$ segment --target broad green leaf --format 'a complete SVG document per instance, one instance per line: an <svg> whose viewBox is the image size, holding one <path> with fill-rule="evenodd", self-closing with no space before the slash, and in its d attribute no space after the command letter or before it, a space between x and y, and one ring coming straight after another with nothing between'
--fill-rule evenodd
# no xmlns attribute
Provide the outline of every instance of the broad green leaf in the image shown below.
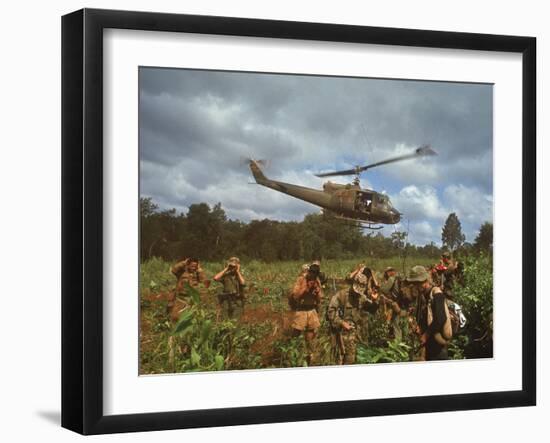
<svg viewBox="0 0 550 443"><path fill-rule="evenodd" d="M218 355L215 356L215 369L218 370L218 371L223 369L224 367L224 360L223 356L218 354Z"/></svg>
<svg viewBox="0 0 550 443"><path fill-rule="evenodd" d="M191 310L185 310L181 314L177 324L176 325L173 333L176 334L180 333L187 329L191 324L193 320L193 311Z"/></svg>
<svg viewBox="0 0 550 443"><path fill-rule="evenodd" d="M212 321L210 320L205 320L202 326L200 344L204 343L208 340L210 335L212 331Z"/></svg>
<svg viewBox="0 0 550 443"><path fill-rule="evenodd" d="M200 354L198 354L194 347L191 350L191 362L193 366L196 366L200 364L200 358L201 360Z"/></svg>
<svg viewBox="0 0 550 443"><path fill-rule="evenodd" d="M193 301L193 302L195 305L199 304L200 300L200 295L198 291L194 288L190 286L188 282L187 281L185 285L186 287L186 293L190 296Z"/></svg>

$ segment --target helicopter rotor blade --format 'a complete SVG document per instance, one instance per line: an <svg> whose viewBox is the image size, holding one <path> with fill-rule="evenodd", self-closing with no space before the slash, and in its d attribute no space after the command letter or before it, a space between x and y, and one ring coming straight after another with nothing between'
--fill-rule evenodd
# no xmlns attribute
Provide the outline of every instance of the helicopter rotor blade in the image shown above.
<svg viewBox="0 0 550 443"><path fill-rule="evenodd" d="M315 174L316 177L321 177L319 178L327 177L343 175L354 175L358 172L356 168L352 169L325 173Z"/></svg>
<svg viewBox="0 0 550 443"><path fill-rule="evenodd" d="M251 161L255 161L257 163L262 167L266 168L270 168L269 167L271 163L271 160L267 159L254 159L251 157L240 156L239 161L239 165L242 166L250 164Z"/></svg>
<svg viewBox="0 0 550 443"><path fill-rule="evenodd" d="M420 157L432 156L437 155L437 152L428 145L423 145L411 153L391 158L374 163L362 167L356 168L361 172L375 167L387 164L405 160L412 159Z"/></svg>
<svg viewBox="0 0 550 443"><path fill-rule="evenodd" d="M347 170L330 172L326 173L316 174L317 177L326 177L342 175L354 175L372 168L383 165L396 162L420 157L431 156L437 155L436 151L432 149L430 145L422 145L411 153L395 157L394 157L364 166L358 166L355 168Z"/></svg>

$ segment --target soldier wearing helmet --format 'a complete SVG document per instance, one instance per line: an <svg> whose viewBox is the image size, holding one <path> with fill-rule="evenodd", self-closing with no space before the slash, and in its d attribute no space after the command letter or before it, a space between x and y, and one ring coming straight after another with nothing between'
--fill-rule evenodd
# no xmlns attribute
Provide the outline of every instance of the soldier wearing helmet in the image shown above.
<svg viewBox="0 0 550 443"><path fill-rule="evenodd" d="M231 257L227 262L226 267L221 271L215 275L213 280L223 285L222 292L218 294L218 314L222 314L226 318L232 318L241 315L244 308L244 304L245 300L244 295L245 280L242 274L240 265L240 261L238 257Z"/></svg>
<svg viewBox="0 0 550 443"><path fill-rule="evenodd" d="M356 272L349 287L338 291L331 299L328 307L327 316L330 326L332 335L331 340L333 355L338 364L351 364L355 363L357 342L365 325L363 317L366 312L374 312L378 307L378 303L377 298L373 298L373 294L369 292L369 278L362 272Z"/></svg>

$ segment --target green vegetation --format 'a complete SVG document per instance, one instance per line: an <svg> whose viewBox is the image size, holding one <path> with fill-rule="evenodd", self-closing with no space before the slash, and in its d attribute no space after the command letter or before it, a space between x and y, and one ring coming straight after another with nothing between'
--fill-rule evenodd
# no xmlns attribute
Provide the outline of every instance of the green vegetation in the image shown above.
<svg viewBox="0 0 550 443"><path fill-rule="evenodd" d="M177 283L169 271L171 263L159 258L143 261L140 270L140 373L144 374L306 366L304 341L301 337L292 338L287 335L289 322L286 296L300 270L303 261L290 261L267 263L257 260L242 261L242 268L247 285L246 289L247 303L242 317L237 320L221 319L217 312L217 294L220 289L216 283L199 291L189 290L191 307L183 312L175 325L170 323L166 312L167 296ZM464 287L458 286L455 292L455 300L461 305L468 320L466 330L455 336L449 349L452 358L478 358L492 356L492 259L487 255L465 257ZM379 309L377 313L369 317L368 335L358 348L357 363L412 361L418 349L417 337L412 334L406 335L401 343L390 337L383 310ZM329 278L325 288L325 298L320 314L322 325L318 335L315 365L334 365L331 355L330 335L324 316L326 304L334 292L341 287L340 279L356 266L359 259L323 260L322 269ZM400 257L368 259L368 266L380 270L391 265L401 268L402 262ZM221 260L201 263L208 278L225 266ZM426 256L407 261L408 268L413 264L428 265L434 261L432 257Z"/></svg>
<svg viewBox="0 0 550 443"><path fill-rule="evenodd" d="M397 256L419 259L426 257L436 260L442 252L434 243L423 246L412 245L406 241L407 234L403 232L394 232L391 237L386 237L379 232L365 231L354 224L320 214L307 214L301 222L284 222L269 220L253 220L247 223L236 220L229 220L219 203L211 207L205 203L194 204L190 206L186 214L177 213L175 209L161 211L150 198L141 198L140 203L140 255L142 262L157 256L169 261L181 259L184 253L186 257L197 256L203 261L216 262L235 255L246 261L257 260L264 262L328 259L342 259L347 260L359 257L393 259ZM393 260L394 267L399 261Z"/></svg>
<svg viewBox="0 0 550 443"><path fill-rule="evenodd" d="M465 241L465 236L462 232L461 222L459 220L456 213L452 212L447 218L442 230L442 244L451 251L455 251L463 245Z"/></svg>

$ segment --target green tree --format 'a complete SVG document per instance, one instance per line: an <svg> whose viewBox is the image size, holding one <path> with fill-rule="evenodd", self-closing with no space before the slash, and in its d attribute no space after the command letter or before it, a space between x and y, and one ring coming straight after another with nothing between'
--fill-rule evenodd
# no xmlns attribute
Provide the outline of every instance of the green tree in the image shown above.
<svg viewBox="0 0 550 443"><path fill-rule="evenodd" d="M473 246L476 252L481 252L492 253L493 243L493 224L489 222L485 222L480 228L479 232L475 239Z"/></svg>
<svg viewBox="0 0 550 443"><path fill-rule="evenodd" d="M442 245L448 247L451 251L455 251L458 248L463 244L465 240L465 236L462 232L461 224L456 214L457 213L452 212L448 217L442 230Z"/></svg>

